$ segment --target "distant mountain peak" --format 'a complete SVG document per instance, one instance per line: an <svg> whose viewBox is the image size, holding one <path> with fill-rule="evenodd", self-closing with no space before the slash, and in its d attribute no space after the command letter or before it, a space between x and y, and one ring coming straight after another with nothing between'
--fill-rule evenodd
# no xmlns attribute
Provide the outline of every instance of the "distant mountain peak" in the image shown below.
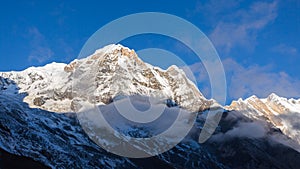
<svg viewBox="0 0 300 169"><path fill-rule="evenodd" d="M246 116L252 119L260 119L263 121L267 120L269 122L275 127L278 128L286 135L297 142L300 146L300 132L296 126L300 119L300 99L292 99L294 98L289 99L281 97L274 93L272 93L266 98L261 99L255 96L254 95L244 100L240 99L237 101L233 101L230 106L226 106L226 109L240 111Z"/></svg>

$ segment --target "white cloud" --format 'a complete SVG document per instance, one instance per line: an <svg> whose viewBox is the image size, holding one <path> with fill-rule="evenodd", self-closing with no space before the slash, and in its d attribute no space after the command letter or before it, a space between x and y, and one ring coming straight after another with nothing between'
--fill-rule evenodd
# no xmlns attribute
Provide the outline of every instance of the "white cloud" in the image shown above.
<svg viewBox="0 0 300 169"><path fill-rule="evenodd" d="M243 112L237 111L233 111L228 114L224 120L230 124L235 124L233 123L237 122L237 124L233 126L233 128L229 130L224 133L220 133L213 135L210 139L210 141L217 142L229 141L230 139L237 138L266 138L266 140L270 142L269 143L273 145L276 144L282 144L286 146L290 147L300 152L300 146L296 141L291 139L283 134L278 132L271 132L269 124L263 121L258 120L256 121L243 121L243 119L246 120L244 114L243 116ZM295 113L290 115L286 115L286 118L289 118L290 121L296 129L299 128L299 124L297 123L300 117L298 113Z"/></svg>
<svg viewBox="0 0 300 169"><path fill-rule="evenodd" d="M46 61L52 57L53 55L53 53L51 49L47 47L37 46L30 52L30 54L28 58L29 61L31 61L35 60L39 62L40 63L42 63Z"/></svg>
<svg viewBox="0 0 300 169"><path fill-rule="evenodd" d="M194 17L200 13L205 16L204 17L210 24L214 24L220 20L224 19L224 17L226 17L225 13L229 13L227 12L230 11L236 10L236 9L239 5L241 1L242 0L211 0L209 1L197 1L196 6L195 4L196 8L193 10L189 10L188 12L188 16L192 15Z"/></svg>
<svg viewBox="0 0 300 169"><path fill-rule="evenodd" d="M272 51L278 53L286 55L290 55L293 56L298 54L298 52L297 48L296 48L292 46L287 45L282 43L283 44L280 44L272 48Z"/></svg>
<svg viewBox="0 0 300 169"><path fill-rule="evenodd" d="M262 123L258 121L253 121L255 122L240 122L230 130L224 133L219 133L215 135L212 136L210 140L215 142L222 141L226 141L236 137L245 138L262 138L266 136L267 131L263 123Z"/></svg>
<svg viewBox="0 0 300 169"><path fill-rule="evenodd" d="M293 78L289 75L283 71L279 72L274 72L272 65L261 66L257 65L248 66L244 66L238 63L234 59L229 58L222 61L225 70L227 82L227 90L228 98L231 99L246 98L252 95L256 95L259 97L267 97L269 94L274 93L284 97L300 97L300 88L299 90L300 83L300 79ZM207 97L210 98L210 88L209 76L204 67L202 63L196 63L192 65L191 64L190 68L197 80L200 91Z"/></svg>
<svg viewBox="0 0 300 169"><path fill-rule="evenodd" d="M279 72L274 72L271 65L263 66L255 65L246 67L242 65L231 59L227 59L223 61L223 62L227 76L229 97L235 99L242 97L244 98L252 95L256 95L259 97L266 97L270 94L274 92L281 96L286 97L300 97L300 92L299 88L300 84L300 80L293 78L289 75L283 71Z"/></svg>
<svg viewBox="0 0 300 169"><path fill-rule="evenodd" d="M30 29L29 27L28 33L30 40L30 42L31 50L29 55L28 58L29 61L34 61L34 60L40 63L42 63L50 59L54 54L54 53L51 49L47 43L45 36L35 27L31 27Z"/></svg>
<svg viewBox="0 0 300 169"><path fill-rule="evenodd" d="M256 138L260 138L265 136L266 132L266 130L263 125L258 122L252 122L248 123L239 123L239 125L231 130L230 130L225 134L231 137L241 137Z"/></svg>
<svg viewBox="0 0 300 169"><path fill-rule="evenodd" d="M229 53L233 47L241 47L250 50L254 49L256 45L256 39L260 30L261 30L267 25L275 20L277 16L277 8L278 4L277 1L269 2L256 2L251 5L249 9L234 10L228 14L221 17L223 18L216 25L209 37L210 37L212 41L218 48L224 52Z"/></svg>

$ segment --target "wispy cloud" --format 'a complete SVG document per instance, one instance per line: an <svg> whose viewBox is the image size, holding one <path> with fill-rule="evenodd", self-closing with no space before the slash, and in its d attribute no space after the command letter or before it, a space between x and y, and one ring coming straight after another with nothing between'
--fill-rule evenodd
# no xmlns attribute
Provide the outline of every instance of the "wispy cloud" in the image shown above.
<svg viewBox="0 0 300 169"><path fill-rule="evenodd" d="M54 54L54 53L49 46L45 37L36 27L32 27L28 29L28 33L30 40L30 44L31 50L29 55L28 58L29 61L36 61L40 63L42 63L50 59Z"/></svg>
<svg viewBox="0 0 300 169"><path fill-rule="evenodd" d="M68 16L64 13L72 13L76 11L76 9L74 8L69 4L65 2L62 2L58 4L50 13L50 15L52 15L56 17L57 17L57 22L59 26L66 26L66 23L65 23L68 18Z"/></svg>
<svg viewBox="0 0 300 169"><path fill-rule="evenodd" d="M250 50L254 49L257 43L256 39L259 32L267 25L275 20L277 16L277 9L278 3L277 1L269 2L256 2L252 4L249 8L245 9L239 9L235 7L240 6L239 1L228 1L230 2L220 1L223 3L216 3L216 1L209 1L209 3L198 7L199 10L206 9L207 14L219 19L214 19L218 21L209 36L214 44L223 52L229 53L233 48L237 47L241 47Z"/></svg>
<svg viewBox="0 0 300 169"><path fill-rule="evenodd" d="M267 131L264 126L263 124L258 121L254 121L256 122L240 122L230 130L224 133L219 133L215 135L212 136L211 141L217 141L215 142L222 141L226 141L236 137L247 138L261 138L265 136L266 136Z"/></svg>
<svg viewBox="0 0 300 169"><path fill-rule="evenodd" d="M296 79L291 77L290 75L283 71L279 72L274 72L272 65L261 66L257 65L245 66L241 64L230 58L223 60L225 70L227 82L227 90L228 98L231 99L246 98L252 95L256 95L259 97L266 97L270 94L274 92L281 96L286 97L300 97L300 92L299 88L300 84L300 79ZM204 67L202 63L197 63L190 66L190 68L194 74L198 82L199 89L201 90L206 97L210 97L210 87L209 76Z"/></svg>
<svg viewBox="0 0 300 169"><path fill-rule="evenodd" d="M274 52L286 55L290 55L293 56L298 54L298 52L297 48L296 48L292 46L290 46L282 43L278 45L273 47L272 50Z"/></svg>
<svg viewBox="0 0 300 169"><path fill-rule="evenodd" d="M244 66L238 63L232 59L227 59L223 61L223 63L227 74L228 90L229 96L234 99L242 97L244 98L254 94L260 97L266 97L270 94L274 92L281 96L288 97L300 97L300 92L299 88L300 84L300 79L293 78L285 72L281 71L282 72L276 72L272 69L272 65L261 66L257 65L248 66Z"/></svg>
<svg viewBox="0 0 300 169"><path fill-rule="evenodd" d="M232 11L230 12L237 10L237 7L239 7L241 0L210 0L208 1L197 1L194 10L190 10L188 11L188 15L192 15L194 16L199 14L200 13L202 14L209 24L213 24L214 25L218 22L227 18L228 11Z"/></svg>
<svg viewBox="0 0 300 169"><path fill-rule="evenodd" d="M239 51L242 57L244 51L252 51L256 50L256 46L265 41L259 41L258 37L277 19L279 7L279 0L262 1L248 2L241 0L234 1L230 0L222 0L218 1L212 0L207 1L199 1L196 6L196 9L191 13L200 15L207 25L206 26L211 27L211 31L209 37L218 50L223 56L226 55L228 59L223 59L223 63L225 68L227 83L227 93L229 99L235 99L248 97L254 94L260 97L265 97L274 92L281 96L288 97L300 97L300 91L298 87L300 86L300 79L294 78L284 71L280 71L276 65L267 65L263 66L252 63L246 66L227 56L230 55L236 56ZM210 97L210 88L209 76L204 67L201 63L196 63L190 67L195 76L196 76L199 88L206 97ZM282 43L271 49L271 52L291 56L298 56L299 52L298 49L292 46ZM260 63L261 59L256 62ZM293 57L293 62L296 60ZM278 63L275 58L275 63Z"/></svg>
<svg viewBox="0 0 300 169"><path fill-rule="evenodd" d="M62 50L64 54L64 58L63 61L68 62L74 58L75 56L75 52L71 45L64 40L65 39L59 38L57 44L59 45L59 49L61 49Z"/></svg>

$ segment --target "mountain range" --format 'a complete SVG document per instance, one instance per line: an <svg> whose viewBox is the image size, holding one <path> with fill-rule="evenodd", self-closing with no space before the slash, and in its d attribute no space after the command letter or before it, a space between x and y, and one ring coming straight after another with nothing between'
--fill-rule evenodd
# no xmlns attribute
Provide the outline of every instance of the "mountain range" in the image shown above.
<svg viewBox="0 0 300 169"><path fill-rule="evenodd" d="M282 169L295 168L300 166L300 105L300 99L288 99L272 94L266 98L260 98L252 96L244 100L240 99L227 106L222 106L212 99L205 98L192 81L188 79L183 70L174 65L165 70L151 65L142 61L133 50L123 46L113 44L97 50L91 55L85 58L77 59L68 64L60 63L51 63L41 67L31 67L22 71L0 72L0 168L161 168L274 168ZM182 110L186 115L193 114L195 119L181 119L181 123L192 123L191 129L179 144L164 153L146 158L133 158L119 156L109 152L95 142L82 127L78 113L87 105L94 105L111 119L111 123L118 132L128 137L145 138L160 133L171 126L177 112ZM156 98L155 106L164 108L164 112L160 119L150 125L144 125L132 123L119 124L125 120L117 115L118 110L114 107L115 103L130 99L135 107L139 109L148 109L149 98ZM198 138L201 132L205 132L204 124L211 109L217 109L222 111L222 117L211 137L204 143L199 143ZM157 150L162 146L155 143L153 152ZM109 141L108 145L118 144ZM161 144L167 147L168 141Z"/></svg>

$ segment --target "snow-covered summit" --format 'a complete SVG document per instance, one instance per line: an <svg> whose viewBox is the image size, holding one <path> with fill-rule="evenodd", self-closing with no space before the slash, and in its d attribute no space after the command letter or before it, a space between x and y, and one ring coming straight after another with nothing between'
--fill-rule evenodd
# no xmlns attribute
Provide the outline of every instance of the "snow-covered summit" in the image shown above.
<svg viewBox="0 0 300 169"><path fill-rule="evenodd" d="M264 121L270 122L272 124L277 128L279 128L283 133L299 143L300 145L300 132L299 128L300 114L300 99L292 99L294 98L289 99L279 96L273 93L266 98L261 99L256 96L252 96L244 100L240 99L237 101L233 101L230 106L225 107L230 110L234 110L242 112L246 116L252 119L261 119Z"/></svg>
<svg viewBox="0 0 300 169"><path fill-rule="evenodd" d="M75 60L68 64L58 63L51 63L42 67L31 67L23 71L1 72L0 76L14 81L17 84L6 84L6 86L13 85L17 86L15 90L29 94L24 100L32 107L42 108L49 111L60 112L68 112L76 110L76 104L78 100L98 104L108 104L115 96L122 95L132 95L136 94L167 99L171 99L175 101L181 106L191 111L200 111L209 108L213 101L206 99L192 82L188 79L183 71L176 66L172 66L166 70L160 69L142 61L137 55L135 51L121 45L112 44L97 50L91 55L85 58Z"/></svg>

